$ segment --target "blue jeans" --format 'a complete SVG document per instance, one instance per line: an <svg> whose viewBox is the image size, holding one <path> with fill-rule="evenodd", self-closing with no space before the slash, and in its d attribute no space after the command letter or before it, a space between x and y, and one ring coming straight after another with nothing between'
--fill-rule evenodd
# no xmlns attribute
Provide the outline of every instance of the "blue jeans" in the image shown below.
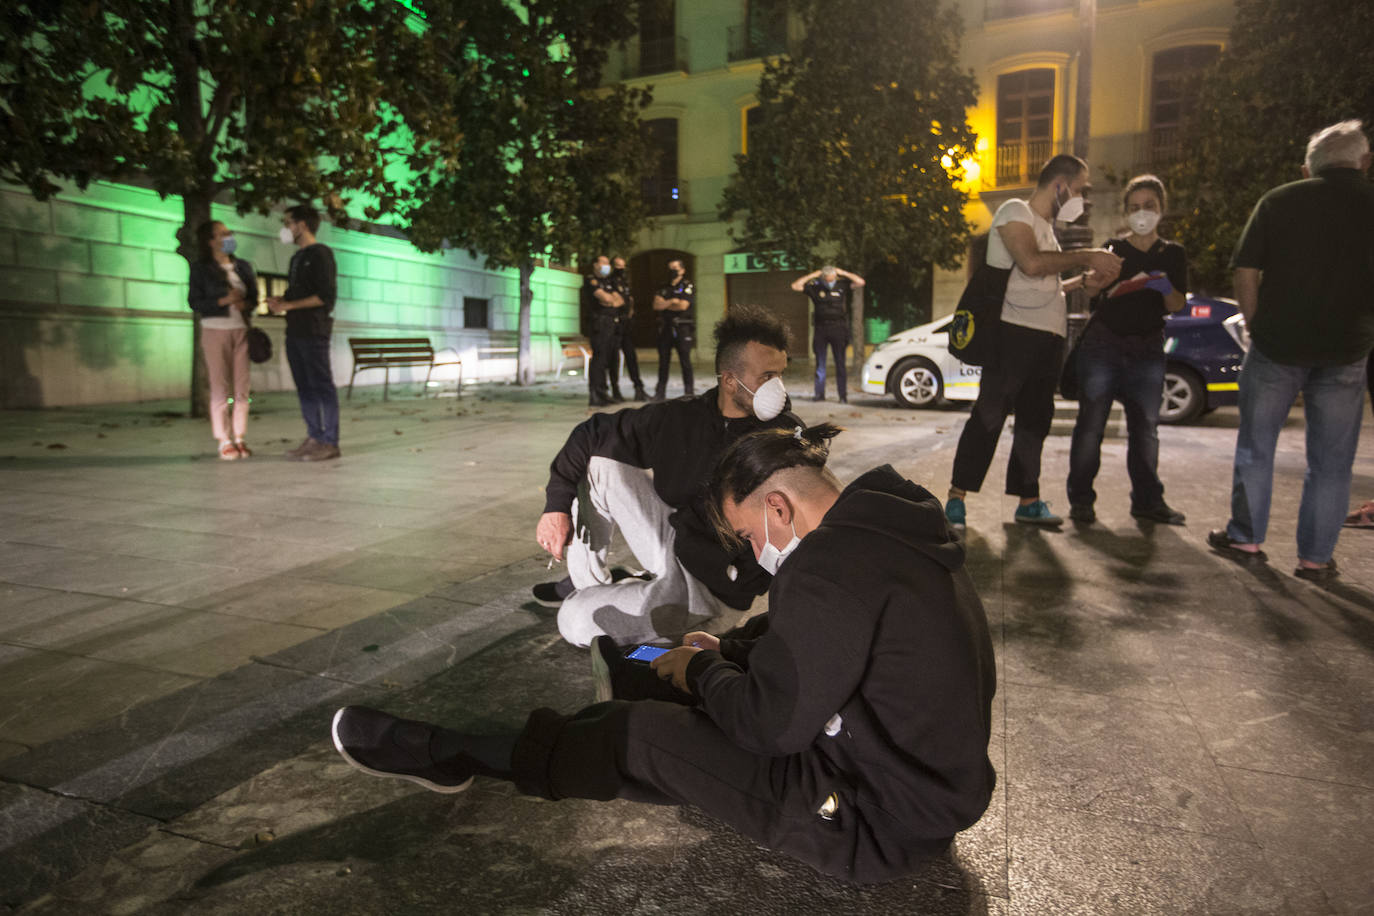
<svg viewBox="0 0 1374 916"><path fill-rule="evenodd" d="M1270 510L1274 457L1278 436L1299 390L1303 394L1306 423L1306 469L1300 505L1297 532L1298 558L1315 563L1329 562L1347 510L1353 465L1363 413L1366 376L1366 359L1344 366L1313 368L1274 363L1252 346L1245 358L1239 383L1240 422L1234 460L1231 516L1226 533L1236 542L1261 544L1265 539Z"/></svg>
<svg viewBox="0 0 1374 916"><path fill-rule="evenodd" d="M339 441L339 407L330 359L330 338L326 336L288 336L285 340L288 361L296 388L308 436L316 441L337 446Z"/></svg>
<svg viewBox="0 0 1374 916"><path fill-rule="evenodd" d="M1164 488L1157 474L1159 447L1157 428L1166 366L1161 337L1121 337L1093 321L1078 348L1079 394L1077 420L1072 434L1067 492L1071 505L1092 505L1097 497L1092 485L1100 468L1100 446L1113 400L1122 402L1127 424L1127 469L1131 485L1132 509L1148 510L1163 503Z"/></svg>

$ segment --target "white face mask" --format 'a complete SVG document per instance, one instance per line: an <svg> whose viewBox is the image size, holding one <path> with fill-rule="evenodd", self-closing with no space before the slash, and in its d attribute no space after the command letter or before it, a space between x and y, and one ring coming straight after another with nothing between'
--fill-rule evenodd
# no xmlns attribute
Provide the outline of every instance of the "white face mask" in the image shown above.
<svg viewBox="0 0 1374 916"><path fill-rule="evenodd" d="M1128 224L1133 233L1139 236L1148 236L1154 231L1161 218L1161 214L1152 210L1142 209L1130 213L1127 217Z"/></svg>
<svg viewBox="0 0 1374 916"><path fill-rule="evenodd" d="M757 560L759 566L771 575L776 575L779 568L783 561L793 552L800 542L800 538L796 535L794 522L792 527L793 536L786 546L780 549L774 546L768 538L768 509L765 504L764 509L765 543L761 550Z"/></svg>
<svg viewBox="0 0 1374 916"><path fill-rule="evenodd" d="M279 240L284 244L294 244L294 235L288 227L284 226L279 230Z"/></svg>
<svg viewBox="0 0 1374 916"><path fill-rule="evenodd" d="M1064 201L1055 217L1058 220L1068 223L1075 221L1083 215L1085 207L1084 198L1080 195L1074 195Z"/></svg>
<svg viewBox="0 0 1374 916"><path fill-rule="evenodd" d="M599 275L604 277L609 275L611 271L610 265L597 265L597 271Z"/></svg>
<svg viewBox="0 0 1374 916"><path fill-rule="evenodd" d="M741 381L737 379L739 386L753 395L752 407L754 414L759 420L768 421L779 415L785 405L787 396L785 386L780 377L774 377L761 385L757 391L752 391Z"/></svg>

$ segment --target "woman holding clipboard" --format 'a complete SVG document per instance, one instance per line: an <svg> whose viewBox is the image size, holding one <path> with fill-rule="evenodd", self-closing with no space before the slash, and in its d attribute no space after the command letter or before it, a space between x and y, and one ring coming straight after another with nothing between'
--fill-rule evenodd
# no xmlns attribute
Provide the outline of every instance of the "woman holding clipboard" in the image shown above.
<svg viewBox="0 0 1374 916"><path fill-rule="evenodd" d="M1104 289L1093 303L1093 313L1077 350L1079 409L1072 437L1067 487L1072 521L1089 524L1096 520L1094 481L1100 467L1101 442L1112 402L1119 399L1124 409L1128 429L1127 468L1131 483L1131 514L1134 518L1181 526L1186 518L1164 502L1164 488L1158 476L1158 422L1166 364L1163 349L1164 316L1182 309L1186 303L1187 263L1183 246L1160 237L1156 229L1165 207L1165 188L1158 177L1146 174L1130 179L1124 190L1125 217L1131 231L1123 238L1109 240L1104 247L1124 259L1119 282Z"/></svg>

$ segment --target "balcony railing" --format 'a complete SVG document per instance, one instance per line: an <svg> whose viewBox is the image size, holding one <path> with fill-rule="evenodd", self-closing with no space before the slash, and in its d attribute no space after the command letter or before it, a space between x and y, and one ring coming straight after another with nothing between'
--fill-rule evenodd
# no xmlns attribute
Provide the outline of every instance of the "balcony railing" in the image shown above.
<svg viewBox="0 0 1374 916"><path fill-rule="evenodd" d="M630 44L621 78L628 79L678 71L687 72L689 68L688 43L686 36L669 36L661 39L639 40Z"/></svg>
<svg viewBox="0 0 1374 916"><path fill-rule="evenodd" d="M785 25L761 28L757 26L739 25L728 28L727 32L728 42L728 62L733 62L783 54L788 51Z"/></svg>
<svg viewBox="0 0 1374 916"><path fill-rule="evenodd" d="M656 216L683 214L688 212L687 191L686 182L679 178L644 178L642 182L642 193L649 215Z"/></svg>
<svg viewBox="0 0 1374 916"><path fill-rule="evenodd" d="M1046 139L1004 144L999 144L996 149L995 183L996 187L1025 186L1034 183L1045 163L1055 154L1068 151L1067 146Z"/></svg>

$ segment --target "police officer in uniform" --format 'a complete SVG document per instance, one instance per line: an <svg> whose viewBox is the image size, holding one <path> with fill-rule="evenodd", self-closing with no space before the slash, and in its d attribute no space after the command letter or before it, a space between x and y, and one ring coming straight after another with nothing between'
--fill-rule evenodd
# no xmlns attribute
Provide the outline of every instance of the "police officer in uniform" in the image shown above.
<svg viewBox="0 0 1374 916"><path fill-rule="evenodd" d="M680 358L685 394L690 397L694 394L694 380L691 362L691 351L695 337L694 286L686 276L684 263L679 258L668 261L669 283L658 291L653 300L653 308L659 315L658 351L659 355L659 373L654 400L663 400L666 396L672 353L675 348Z"/></svg>
<svg viewBox="0 0 1374 916"><path fill-rule="evenodd" d="M611 279L625 302L618 320L618 337L617 348L623 361L623 367L628 374L634 387L634 401L646 401L648 397L640 374L634 342L631 319L634 311L634 304L624 258L615 256L612 260ZM610 382L613 400L621 400L618 383L621 374L612 367Z"/></svg>
<svg viewBox="0 0 1374 916"><path fill-rule="evenodd" d="M830 347L834 357L838 400L842 403L847 403L846 349L850 341L850 326L848 306L850 290L864 287L864 279L855 274L827 265L794 281L791 288L808 296L814 305L813 316L814 327L813 350L816 362L815 399L821 402L825 397L826 365L826 346Z"/></svg>
<svg viewBox="0 0 1374 916"><path fill-rule="evenodd" d="M617 349L620 322L625 311L625 301L611 275L612 269L608 256L600 255L593 264L593 273L585 278L581 293L582 307L589 320L589 336L592 352L588 374L590 406L599 407L623 401L616 391L614 398L607 390L607 369Z"/></svg>

